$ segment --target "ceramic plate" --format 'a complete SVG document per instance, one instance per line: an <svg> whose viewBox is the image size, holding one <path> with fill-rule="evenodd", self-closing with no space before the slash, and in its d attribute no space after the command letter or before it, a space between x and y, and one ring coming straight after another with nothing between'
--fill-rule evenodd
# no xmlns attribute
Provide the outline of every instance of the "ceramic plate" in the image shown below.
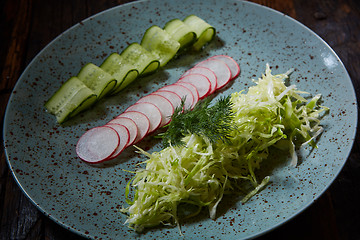
<svg viewBox="0 0 360 240"><path fill-rule="evenodd" d="M226 200L216 220L210 220L206 213L181 225L185 239L207 239L213 238L239 239L259 236L289 220L307 207L324 192L336 177L344 164L352 147L357 121L356 99L351 81L342 63L330 47L312 31L282 13L252 3L233 0L181 1L148 0L130 3L113 8L87 19L63 33L38 54L25 70L14 89L7 108L4 127L4 138L8 162L16 180L25 193L41 211L62 226L86 237L108 239L133 239L139 237L143 239L174 239L179 237L178 228L155 228L139 236L123 224L127 217L117 210L126 205L124 197L125 184L133 176L122 169L132 170L144 157L134 153L134 149L127 149L118 159L101 167L89 165L79 160L75 152L75 145L80 136L89 128L105 124L142 96L176 80L187 69L209 56L220 54L230 55L241 65L241 75L227 89L220 93L217 97L247 88L252 85L251 79L260 77L268 62L273 69L273 73L282 73L295 67L291 80L299 89L323 96L323 105L330 107L331 111L323 120L325 130L318 143L318 148L313 151L306 149L301 152L302 162L297 168L288 167L288 162L273 161L275 167L271 167L271 183L259 194L243 205L238 201ZM145 30L153 25L163 26L168 21L174 18L184 19L188 14L195 14L204 19L217 29L217 37L199 54L185 54L171 62L156 74L139 80L119 95L104 99L93 109L69 121L62 126L57 125L54 116L46 113L43 106L45 102L61 85L68 78L77 74L81 67L89 61L99 65L111 52L120 52L130 43L140 41ZM159 149L160 145L149 136L139 146L151 152Z"/></svg>

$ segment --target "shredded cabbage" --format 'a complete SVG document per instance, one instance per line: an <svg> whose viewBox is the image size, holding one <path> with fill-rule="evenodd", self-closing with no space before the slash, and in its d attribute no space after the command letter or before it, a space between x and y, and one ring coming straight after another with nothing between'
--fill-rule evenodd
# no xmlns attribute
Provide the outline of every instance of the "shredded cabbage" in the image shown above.
<svg viewBox="0 0 360 240"><path fill-rule="evenodd" d="M295 167L298 163L295 148L297 142L315 147L315 140L324 129L320 124L321 113L329 109L318 104L321 95L317 95L309 101L299 95L305 93L297 90L295 85L286 86L285 82L291 71L284 74L272 75L269 65L267 63L265 74L255 82L255 86L250 87L247 93L243 91L231 94L232 109L234 116L232 123L234 129L230 135L230 141L220 141L213 143L204 136L189 133L183 140L186 145L176 146L169 146L158 152L148 153L138 148L139 151L148 157L145 168L136 170L134 178L128 183L126 190L128 206L121 211L129 215L125 223L138 232L160 224L175 226L179 226L179 215L184 215L178 212L180 204L189 204L196 207L194 211L186 214L183 217L190 217L198 214L202 208L207 207L211 218L216 218L216 209L225 194L243 191L240 184L245 181L251 183L253 187L241 201L245 202L269 183L269 176L265 177L259 184L255 171L261 167L261 163L269 156L269 147L275 147L286 150L291 154L291 165ZM128 199L130 190L134 190L133 200Z"/></svg>

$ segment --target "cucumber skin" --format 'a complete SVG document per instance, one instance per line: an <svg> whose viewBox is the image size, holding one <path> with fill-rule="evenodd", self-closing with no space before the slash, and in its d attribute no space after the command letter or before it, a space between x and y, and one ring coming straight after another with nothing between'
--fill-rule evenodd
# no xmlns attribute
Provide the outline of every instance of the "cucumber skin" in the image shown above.
<svg viewBox="0 0 360 240"><path fill-rule="evenodd" d="M160 67L164 66L175 56L178 51L180 47L180 43L172 38L171 35L161 28L155 25L154 25L147 29L141 41L140 45L157 57L160 63Z"/></svg>
<svg viewBox="0 0 360 240"><path fill-rule="evenodd" d="M126 85L130 83L136 79L138 77L139 73L132 65L125 61L123 57L117 53L113 53L109 56L108 56L100 66L103 70L107 72L114 77L117 81L117 83L111 94L115 94L118 93L123 87L125 83Z"/></svg>
<svg viewBox="0 0 360 240"><path fill-rule="evenodd" d="M79 89L86 87L77 77L71 77L64 83L62 85L50 98L44 105L48 112L54 114L61 108L61 106L67 102L69 98L72 98L71 94L72 95L77 94L75 93L81 90ZM74 91L69 91L72 90Z"/></svg>
<svg viewBox="0 0 360 240"><path fill-rule="evenodd" d="M98 99L99 100L108 94L116 86L117 82L115 78L111 75L99 67L92 63L87 63L79 72L77 76L83 83L97 95Z"/></svg>
<svg viewBox="0 0 360 240"><path fill-rule="evenodd" d="M173 39L179 42L180 44L180 48L178 52L182 52L183 51L189 46L190 46L196 42L197 36L195 32L190 29L189 28L183 21L177 18L171 20L166 23L163 29L171 35Z"/></svg>
<svg viewBox="0 0 360 240"><path fill-rule="evenodd" d="M197 16L192 14L188 16L182 21L187 25L196 33L197 37L196 41L193 45L193 50L198 51L202 49L204 45L214 39L216 33L216 29L205 21ZM208 34L210 30L210 37L207 36L207 32Z"/></svg>
<svg viewBox="0 0 360 240"><path fill-rule="evenodd" d="M153 73L158 70L160 66L160 62L157 59L152 53L148 51L138 43L135 42L131 44L119 55L121 56L129 63L134 65L135 69L137 69L140 75L143 75Z"/></svg>
<svg viewBox="0 0 360 240"><path fill-rule="evenodd" d="M92 106L96 99L96 95L81 81L76 77L71 77L61 86L44 105L47 111L52 114L56 116L57 122L60 124L64 122L72 116L74 112L78 113L83 111ZM68 89L73 89L74 91L70 95ZM86 102L91 100L90 104ZM83 104L87 103L87 105Z"/></svg>

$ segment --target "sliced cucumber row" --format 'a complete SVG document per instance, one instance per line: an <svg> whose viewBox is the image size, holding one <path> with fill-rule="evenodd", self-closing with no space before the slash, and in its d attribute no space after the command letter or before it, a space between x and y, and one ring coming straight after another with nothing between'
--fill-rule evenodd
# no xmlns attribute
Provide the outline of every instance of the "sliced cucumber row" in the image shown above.
<svg viewBox="0 0 360 240"><path fill-rule="evenodd" d="M71 116L75 116L79 112L88 108L94 104L97 99L97 95L84 84L80 79L76 77L72 77L66 81L56 93L46 102L45 106L49 113L55 115L58 122L61 123L67 120Z"/></svg>
<svg viewBox="0 0 360 240"><path fill-rule="evenodd" d="M174 19L166 23L163 29L155 25L146 30L140 43L133 43L123 50L121 54L113 53L107 57L99 67L91 63L85 64L76 77L72 77L61 86L45 104L47 111L56 116L57 122L61 123L92 106L97 101L110 94L117 94L136 79L142 76L148 75L155 72L161 67L165 66L175 55L191 47L195 50L201 50L204 45L213 39L215 33L215 29L202 19L194 15L190 15L182 21L179 19Z"/></svg>

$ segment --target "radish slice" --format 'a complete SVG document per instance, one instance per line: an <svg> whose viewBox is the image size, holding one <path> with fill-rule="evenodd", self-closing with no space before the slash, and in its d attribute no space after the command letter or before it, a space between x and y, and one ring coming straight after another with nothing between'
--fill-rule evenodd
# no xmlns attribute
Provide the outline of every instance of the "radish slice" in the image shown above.
<svg viewBox="0 0 360 240"><path fill-rule="evenodd" d="M150 122L147 116L144 114L140 112L134 111L128 111L119 115L116 119L119 118L129 118L134 121L137 127L137 134L136 138L133 143L134 144L141 140L148 134L150 127Z"/></svg>
<svg viewBox="0 0 360 240"><path fill-rule="evenodd" d="M146 96L137 101L137 103L147 102L150 103L154 104L160 111L162 119L161 124L160 122L160 127L165 125L169 123L171 119L171 117L174 112L174 108L170 101L164 97L159 95L157 95L154 93L151 94Z"/></svg>
<svg viewBox="0 0 360 240"><path fill-rule="evenodd" d="M129 142L129 139L130 135L128 130L125 126L118 124L112 123L107 125L108 126L112 128L118 133L119 139L120 140L118 146L116 150L109 158L110 159L108 160L113 159L120 155L121 152L125 149Z"/></svg>
<svg viewBox="0 0 360 240"><path fill-rule="evenodd" d="M193 106L194 100L194 96L190 90L184 86L183 86L179 84L176 83L160 88L160 92L164 90L173 92L179 95L181 99L185 99L184 107L185 109L189 109Z"/></svg>
<svg viewBox="0 0 360 240"><path fill-rule="evenodd" d="M197 89L192 83L184 81L183 82L179 82L179 81L175 84L181 85L185 87L191 91L194 97L194 102L193 100L192 108L199 100L199 93Z"/></svg>
<svg viewBox="0 0 360 240"><path fill-rule="evenodd" d="M118 117L108 122L106 125L117 124L118 124L122 125L128 129L129 133L129 141L126 147L132 145L134 142L138 134L138 128L135 122L131 119L127 117Z"/></svg>
<svg viewBox="0 0 360 240"><path fill-rule="evenodd" d="M135 111L140 112L146 115L148 118L150 122L150 124L149 133L155 131L160 125L162 121L162 116L160 110L154 104L146 102L142 102L140 103L136 103L125 110L125 112L130 111Z"/></svg>
<svg viewBox="0 0 360 240"><path fill-rule="evenodd" d="M87 131L82 135L77 143L76 148L77 155L83 160L89 163L99 163L108 159L116 150L120 143L120 139L118 133L112 128L105 126L97 127L91 129Z"/></svg>
<svg viewBox="0 0 360 240"><path fill-rule="evenodd" d="M223 87L230 81L231 77L231 72L229 68L225 62L217 59L208 59L206 60L201 62L196 65L195 66L195 67L199 67L199 66L208 68L214 72L217 78L217 86L216 90L217 90Z"/></svg>
<svg viewBox="0 0 360 240"><path fill-rule="evenodd" d="M189 74L179 79L178 82L187 82L192 84L192 85L196 87L196 88L198 92L200 100L201 99L207 96L209 93L211 89L211 84L207 77L201 74Z"/></svg>
<svg viewBox="0 0 360 240"><path fill-rule="evenodd" d="M216 59L224 61L228 66L231 72L231 79L233 79L237 77L240 73L240 67L236 61L232 58L230 56L224 55L217 55L210 58L211 59Z"/></svg>
<svg viewBox="0 0 360 240"><path fill-rule="evenodd" d="M165 90L158 90L152 94L155 94L160 95L168 99L172 104L174 108L174 109L180 106L181 104L181 97L177 94L173 92Z"/></svg>
<svg viewBox="0 0 360 240"><path fill-rule="evenodd" d="M207 94L211 94L214 93L217 87L217 79L215 73L211 70L209 68L198 66L199 67L194 67L186 71L181 77L183 77L189 74L201 74L207 77L211 84L211 89L209 93Z"/></svg>

